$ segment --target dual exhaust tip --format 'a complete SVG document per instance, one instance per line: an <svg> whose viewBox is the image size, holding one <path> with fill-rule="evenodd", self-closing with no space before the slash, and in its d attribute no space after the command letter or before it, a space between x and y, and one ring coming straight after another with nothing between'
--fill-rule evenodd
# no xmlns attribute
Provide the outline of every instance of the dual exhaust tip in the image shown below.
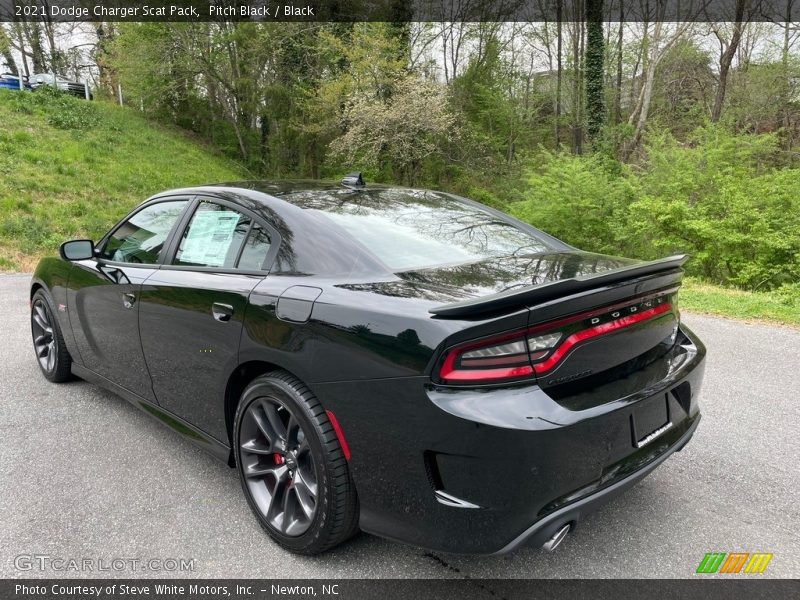
<svg viewBox="0 0 800 600"><path fill-rule="evenodd" d="M458 508L466 508L473 509L480 508L480 506L456 497L441 490L435 490L435 496L437 501L442 505ZM566 523L553 534L542 546L545 551L552 552L564 541L571 529L571 523Z"/></svg>
<svg viewBox="0 0 800 600"><path fill-rule="evenodd" d="M551 552L555 550L564 540L569 532L571 528L571 524L567 523L562 527L549 539L543 544L542 548L546 551Z"/></svg>

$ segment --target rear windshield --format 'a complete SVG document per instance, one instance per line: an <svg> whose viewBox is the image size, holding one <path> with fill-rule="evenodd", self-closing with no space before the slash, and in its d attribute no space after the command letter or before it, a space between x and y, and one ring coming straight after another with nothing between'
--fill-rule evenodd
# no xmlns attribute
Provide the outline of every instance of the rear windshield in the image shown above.
<svg viewBox="0 0 800 600"><path fill-rule="evenodd" d="M445 265L477 262L485 259L533 254L551 249L544 241L501 218L436 192L409 190L382 190L378 191L345 192L341 195L325 194L305 197L302 206L320 213L340 226L391 269L396 272L429 268Z"/></svg>

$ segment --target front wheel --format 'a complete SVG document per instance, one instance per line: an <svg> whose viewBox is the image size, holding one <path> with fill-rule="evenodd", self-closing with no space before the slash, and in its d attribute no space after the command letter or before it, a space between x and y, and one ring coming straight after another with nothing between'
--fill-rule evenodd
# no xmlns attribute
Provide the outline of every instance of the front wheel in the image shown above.
<svg viewBox="0 0 800 600"><path fill-rule="evenodd" d="M234 421L234 455L245 495L251 508L262 526L274 540L287 549L301 554L319 554L350 538L357 530L357 496L345 456L326 412L312 393L299 381L287 373L277 371L256 378L243 392Z"/></svg>
<svg viewBox="0 0 800 600"><path fill-rule="evenodd" d="M51 382L58 383L71 379L71 358L65 344L59 324L54 314L51 303L43 290L39 289L34 294L31 301L31 328L34 348L38 363L45 377Z"/></svg>

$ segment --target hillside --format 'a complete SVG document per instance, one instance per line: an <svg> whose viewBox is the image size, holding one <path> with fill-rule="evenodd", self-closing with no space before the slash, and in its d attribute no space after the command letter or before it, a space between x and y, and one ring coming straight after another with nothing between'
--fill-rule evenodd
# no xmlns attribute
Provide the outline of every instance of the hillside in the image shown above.
<svg viewBox="0 0 800 600"><path fill-rule="evenodd" d="M0 271L31 271L42 254L54 252L64 239L83 237L96 239L129 210L153 193L173 187L247 178L242 168L180 130L155 124L131 109L100 102L90 102L49 92L24 93L0 90Z"/></svg>

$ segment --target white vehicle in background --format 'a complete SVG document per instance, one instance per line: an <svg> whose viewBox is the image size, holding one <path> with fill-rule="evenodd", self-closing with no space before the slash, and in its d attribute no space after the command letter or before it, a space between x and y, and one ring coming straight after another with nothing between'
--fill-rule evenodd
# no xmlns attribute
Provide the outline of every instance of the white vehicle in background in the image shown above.
<svg viewBox="0 0 800 600"><path fill-rule="evenodd" d="M91 100L93 96L85 83L71 81L52 73L35 73L30 78L31 89L35 90L45 85L50 86L71 94L77 96Z"/></svg>

